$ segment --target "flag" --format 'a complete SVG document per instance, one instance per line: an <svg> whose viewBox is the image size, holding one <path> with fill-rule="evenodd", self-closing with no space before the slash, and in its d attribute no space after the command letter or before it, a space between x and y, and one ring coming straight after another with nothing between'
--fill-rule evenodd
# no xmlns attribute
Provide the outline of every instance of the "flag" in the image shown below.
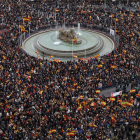
<svg viewBox="0 0 140 140"><path fill-rule="evenodd" d="M64 12L67 12L67 9L65 9Z"/></svg>
<svg viewBox="0 0 140 140"><path fill-rule="evenodd" d="M131 89L130 92L131 93L137 92L136 91L135 89Z"/></svg>
<svg viewBox="0 0 140 140"><path fill-rule="evenodd" d="M96 125L92 123L90 123L90 127L96 127L97 129L97 125Z"/></svg>
<svg viewBox="0 0 140 140"><path fill-rule="evenodd" d="M118 67L114 65L111 66L112 69L116 69Z"/></svg>
<svg viewBox="0 0 140 140"><path fill-rule="evenodd" d="M23 21L29 21L31 19L27 18L23 18Z"/></svg>
<svg viewBox="0 0 140 140"><path fill-rule="evenodd" d="M89 105L92 106L96 106L96 103L93 102Z"/></svg>
<svg viewBox="0 0 140 140"><path fill-rule="evenodd" d="M21 29L25 29L24 30L26 29L21 25L19 25L20 30Z"/></svg>
<svg viewBox="0 0 140 140"><path fill-rule="evenodd" d="M78 58L78 56L74 54L73 57L74 58Z"/></svg>
<svg viewBox="0 0 140 140"><path fill-rule="evenodd" d="M120 103L123 101L119 99L119 100L116 101Z"/></svg>
<svg viewBox="0 0 140 140"><path fill-rule="evenodd" d="M140 97L140 94L136 94L137 97Z"/></svg>
<svg viewBox="0 0 140 140"><path fill-rule="evenodd" d="M128 102L124 105L131 106L133 106L133 104Z"/></svg>
<svg viewBox="0 0 140 140"><path fill-rule="evenodd" d="M61 62L61 60L57 60L57 62Z"/></svg>
<svg viewBox="0 0 140 140"><path fill-rule="evenodd" d="M70 132L69 134L70 136L74 136L76 135L72 132Z"/></svg>
<svg viewBox="0 0 140 140"><path fill-rule="evenodd" d="M79 112L82 108L82 107L81 104L77 109Z"/></svg>
<svg viewBox="0 0 140 140"><path fill-rule="evenodd" d="M97 65L97 68L101 68L102 67L101 63L100 65Z"/></svg>
<svg viewBox="0 0 140 140"><path fill-rule="evenodd" d="M92 19L91 15L90 17L90 21Z"/></svg>
<svg viewBox="0 0 140 140"><path fill-rule="evenodd" d="M115 124L117 122L115 118L115 117L112 116L111 119Z"/></svg>
<svg viewBox="0 0 140 140"><path fill-rule="evenodd" d="M75 38L73 38L73 42L77 42L77 39Z"/></svg>
<svg viewBox="0 0 140 140"><path fill-rule="evenodd" d="M30 15L28 15L28 19L31 19Z"/></svg>
<svg viewBox="0 0 140 140"><path fill-rule="evenodd" d="M75 136L74 132L67 132L66 136L67 134L67 138L69 136Z"/></svg>
<svg viewBox="0 0 140 140"><path fill-rule="evenodd" d="M96 58L100 57L100 54L98 54L94 57Z"/></svg>
<svg viewBox="0 0 140 140"><path fill-rule="evenodd" d="M51 134L56 132L56 130L54 129L52 129L48 132Z"/></svg>
<svg viewBox="0 0 140 140"><path fill-rule="evenodd" d="M77 98L79 99L83 99L83 95L81 95Z"/></svg>
<svg viewBox="0 0 140 140"><path fill-rule="evenodd" d="M99 94L100 94L100 90L96 90L96 93Z"/></svg>
<svg viewBox="0 0 140 140"><path fill-rule="evenodd" d="M1 15L1 17L4 17L4 15Z"/></svg>
<svg viewBox="0 0 140 140"><path fill-rule="evenodd" d="M52 55L48 58L53 58L55 56L53 55Z"/></svg>
<svg viewBox="0 0 140 140"><path fill-rule="evenodd" d="M77 83L74 83L74 86L77 86Z"/></svg>
<svg viewBox="0 0 140 140"><path fill-rule="evenodd" d="M88 100L90 103L93 99L94 98L88 98Z"/></svg>
<svg viewBox="0 0 140 140"><path fill-rule="evenodd" d="M119 21L117 17L116 20L117 23Z"/></svg>
<svg viewBox="0 0 140 140"><path fill-rule="evenodd" d="M41 95L43 91L44 90L40 90L39 93Z"/></svg>
<svg viewBox="0 0 140 140"><path fill-rule="evenodd" d="M59 70L58 68L57 73L60 72L60 68Z"/></svg>
<svg viewBox="0 0 140 140"><path fill-rule="evenodd" d="M31 77L32 76L27 76L28 81Z"/></svg>
<svg viewBox="0 0 140 140"><path fill-rule="evenodd" d="M0 38L1 39L2 39L1 35Z"/></svg>
<svg viewBox="0 0 140 140"><path fill-rule="evenodd" d="M6 58L6 56L3 56L4 61Z"/></svg>
<svg viewBox="0 0 140 140"><path fill-rule="evenodd" d="M57 9L56 8L56 12L59 12L61 10Z"/></svg>
<svg viewBox="0 0 140 140"><path fill-rule="evenodd" d="M105 101L101 101L101 106L105 106L106 104L106 102Z"/></svg>
<svg viewBox="0 0 140 140"><path fill-rule="evenodd" d="M114 16L114 14L111 14L109 17L113 18Z"/></svg>
<svg viewBox="0 0 140 140"><path fill-rule="evenodd" d="M21 32L29 32L26 30L21 28Z"/></svg>
<svg viewBox="0 0 140 140"><path fill-rule="evenodd" d="M128 51L127 50L123 50L124 54Z"/></svg>
<svg viewBox="0 0 140 140"><path fill-rule="evenodd" d="M110 101L115 101L115 98L114 97L110 97Z"/></svg>
<svg viewBox="0 0 140 140"><path fill-rule="evenodd" d="M36 52L34 53L39 54L37 50L34 51Z"/></svg>

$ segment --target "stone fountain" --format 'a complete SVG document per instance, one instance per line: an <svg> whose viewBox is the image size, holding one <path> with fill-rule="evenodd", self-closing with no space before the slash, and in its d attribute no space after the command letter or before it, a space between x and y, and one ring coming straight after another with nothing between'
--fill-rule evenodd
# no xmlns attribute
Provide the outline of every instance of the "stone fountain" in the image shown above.
<svg viewBox="0 0 140 140"><path fill-rule="evenodd" d="M59 34L58 38L65 42L70 43L76 44L80 44L82 41L81 37L80 39L79 33L78 35L75 31L74 33L74 29L70 29L70 31L65 31L64 29L60 29L62 30L59 30Z"/></svg>

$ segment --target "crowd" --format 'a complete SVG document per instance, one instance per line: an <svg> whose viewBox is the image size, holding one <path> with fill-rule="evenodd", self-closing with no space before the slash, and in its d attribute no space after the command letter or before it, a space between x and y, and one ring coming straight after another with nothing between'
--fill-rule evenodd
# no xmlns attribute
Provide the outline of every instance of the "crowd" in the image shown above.
<svg viewBox="0 0 140 140"><path fill-rule="evenodd" d="M28 3L25 1L0 0L0 9L2 22L1 29L6 29L7 31L0 35L0 119L0 140L35 140L39 139L43 140L47 139L58 140L60 139L65 140L75 139L80 140L118 140L124 139L131 140L140 140L140 95L138 87L140 80L140 53L139 49L140 43L140 13L136 11L136 12L127 11L123 9L116 8L116 12L112 13L109 9L99 8L93 7L93 5L89 5L91 1L87 0L81 3L81 0L73 1L74 0L65 1L61 0L59 3L60 10L55 18L55 7L59 4L50 0L47 6L46 1L42 1L41 3ZM22 52L18 45L19 29L19 25L23 25L27 31L29 27L28 21L23 23L23 17L28 17L28 15L31 17L30 24L31 29L36 30L40 28L48 28L57 21L60 25L64 25L64 16L66 17L65 21L66 25L73 25L79 22L82 26L95 29L97 25L101 27L111 28L115 30L115 20L118 19L116 26L116 31L120 39L118 47L108 55L97 58L88 59L88 62L81 59L77 61L58 62L46 60L38 59L28 55ZM100 90L113 86L123 86L122 94L121 94L116 97L105 98L100 96ZM131 90L128 94L126 91L131 82ZM113 13L114 17L110 17Z"/></svg>

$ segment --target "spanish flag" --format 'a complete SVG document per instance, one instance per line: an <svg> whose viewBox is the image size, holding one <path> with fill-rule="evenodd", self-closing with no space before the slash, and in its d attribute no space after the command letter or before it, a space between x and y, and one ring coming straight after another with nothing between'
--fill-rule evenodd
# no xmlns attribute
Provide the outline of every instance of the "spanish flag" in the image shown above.
<svg viewBox="0 0 140 140"><path fill-rule="evenodd" d="M57 60L57 62L61 62L61 60Z"/></svg>
<svg viewBox="0 0 140 140"><path fill-rule="evenodd" d="M77 83L74 83L74 86L77 86Z"/></svg>
<svg viewBox="0 0 140 140"><path fill-rule="evenodd" d="M123 50L124 54L128 51L127 50Z"/></svg>
<svg viewBox="0 0 140 140"><path fill-rule="evenodd" d="M77 109L79 112L82 108L82 107L81 104Z"/></svg>
<svg viewBox="0 0 140 140"><path fill-rule="evenodd" d="M48 58L53 58L55 56L53 55L52 55Z"/></svg>
<svg viewBox="0 0 140 140"><path fill-rule="evenodd" d="M91 102L93 99L94 98L88 98L88 102Z"/></svg>
<svg viewBox="0 0 140 140"><path fill-rule="evenodd" d="M6 56L3 56L4 61L6 58Z"/></svg>
<svg viewBox="0 0 140 140"><path fill-rule="evenodd" d="M40 90L39 93L41 95L43 91L44 90Z"/></svg>
<svg viewBox="0 0 140 140"><path fill-rule="evenodd" d="M31 19L27 18L25 18L24 16L23 21L29 21Z"/></svg>
<svg viewBox="0 0 140 140"><path fill-rule="evenodd" d="M23 29L21 29L21 32L29 32L27 30Z"/></svg>
<svg viewBox="0 0 140 140"><path fill-rule="evenodd" d="M28 19L31 19L31 17L32 16L28 15Z"/></svg>
<svg viewBox="0 0 140 140"><path fill-rule="evenodd" d="M116 20L117 23L119 21L117 17Z"/></svg>
<svg viewBox="0 0 140 140"><path fill-rule="evenodd" d="M97 65L97 68L101 68L102 67L101 63L100 65Z"/></svg>
<svg viewBox="0 0 140 140"><path fill-rule="evenodd" d="M0 38L1 39L2 39L1 35Z"/></svg>
<svg viewBox="0 0 140 140"><path fill-rule="evenodd" d="M111 119L115 124L117 122L115 118L115 117L112 116Z"/></svg>
<svg viewBox="0 0 140 140"><path fill-rule="evenodd" d="M123 101L119 99L119 100L116 101L120 103Z"/></svg>
<svg viewBox="0 0 140 140"><path fill-rule="evenodd" d="M19 25L20 30L21 29L25 29L24 30L26 29L21 25Z"/></svg>
<svg viewBox="0 0 140 140"><path fill-rule="evenodd" d="M96 93L99 94L100 94L100 90L96 90Z"/></svg>
<svg viewBox="0 0 140 140"><path fill-rule="evenodd" d="M92 19L91 15L90 17L90 21Z"/></svg>
<svg viewBox="0 0 140 140"><path fill-rule="evenodd" d="M76 135L72 132L70 132L69 135L73 137L74 136Z"/></svg>
<svg viewBox="0 0 140 140"><path fill-rule="evenodd" d="M93 102L89 105L92 106L96 106L96 103Z"/></svg>
<svg viewBox="0 0 140 140"><path fill-rule="evenodd" d="M34 51L36 52L34 53L39 54L37 50Z"/></svg>
<svg viewBox="0 0 140 140"><path fill-rule="evenodd" d="M54 129L52 129L48 132L51 134L56 132L56 130Z"/></svg>
<svg viewBox="0 0 140 140"><path fill-rule="evenodd" d="M106 104L106 102L105 101L101 101L101 106L105 106Z"/></svg>
<svg viewBox="0 0 140 140"><path fill-rule="evenodd" d="M75 136L74 132L67 132L67 137L70 136Z"/></svg>
<svg viewBox="0 0 140 140"><path fill-rule="evenodd" d="M77 39L75 38L73 38L73 42L77 42Z"/></svg>
<svg viewBox="0 0 140 140"><path fill-rule="evenodd" d="M56 8L56 12L59 12L61 10L57 9Z"/></svg>
<svg viewBox="0 0 140 140"><path fill-rule="evenodd" d="M100 57L100 54L98 54L94 57L96 58Z"/></svg>
<svg viewBox="0 0 140 140"><path fill-rule="evenodd" d="M114 14L112 14L111 16L113 19L114 15Z"/></svg>
<svg viewBox="0 0 140 140"><path fill-rule="evenodd" d="M60 72L60 69L58 69L57 72Z"/></svg>
<svg viewBox="0 0 140 140"><path fill-rule="evenodd" d="M115 101L115 98L114 97L110 97L110 101Z"/></svg>
<svg viewBox="0 0 140 140"><path fill-rule="evenodd" d="M80 95L78 99L83 99L83 95Z"/></svg>
<svg viewBox="0 0 140 140"><path fill-rule="evenodd" d="M114 65L111 66L112 69L116 69L118 67Z"/></svg>
<svg viewBox="0 0 140 140"><path fill-rule="evenodd" d="M136 94L137 97L140 97L140 94Z"/></svg>
<svg viewBox="0 0 140 140"><path fill-rule="evenodd" d="M67 12L67 9L65 9L64 12Z"/></svg>
<svg viewBox="0 0 140 140"><path fill-rule="evenodd" d="M130 92L131 93L137 92L136 91L135 89L131 89Z"/></svg>
<svg viewBox="0 0 140 140"><path fill-rule="evenodd" d="M95 127L96 128L98 127L94 124L92 123L91 122L90 127Z"/></svg>
<svg viewBox="0 0 140 140"><path fill-rule="evenodd" d="M133 104L128 102L124 105L131 106L133 106Z"/></svg>
<svg viewBox="0 0 140 140"><path fill-rule="evenodd" d="M74 54L73 57L74 58L78 58L78 56Z"/></svg>
<svg viewBox="0 0 140 140"><path fill-rule="evenodd" d="M4 15L1 15L1 17L4 17Z"/></svg>

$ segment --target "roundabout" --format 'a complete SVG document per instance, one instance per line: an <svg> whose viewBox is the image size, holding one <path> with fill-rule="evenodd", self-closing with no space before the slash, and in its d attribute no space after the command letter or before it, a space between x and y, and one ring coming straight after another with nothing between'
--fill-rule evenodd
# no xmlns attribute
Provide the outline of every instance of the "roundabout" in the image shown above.
<svg viewBox="0 0 140 140"><path fill-rule="evenodd" d="M74 32L81 35L80 36L80 37L82 41L78 44L74 44L73 39L71 39L71 43L65 42L58 37L59 28L58 30L54 29L49 30L45 30L32 35L25 39L22 43L23 50L30 55L37 57L35 50L37 50L39 54L40 59L41 58L44 56L45 59L49 59L51 55L52 57L53 55L53 59L58 59L62 61L71 60L73 60L73 56L76 55L78 59L79 58L88 58L93 57L98 54L101 56L105 55L109 53L113 50L115 45L114 44L113 40L110 37L103 33L97 31L84 29L80 29L80 32L78 29L74 28ZM72 28L66 28L65 31L68 31Z"/></svg>

